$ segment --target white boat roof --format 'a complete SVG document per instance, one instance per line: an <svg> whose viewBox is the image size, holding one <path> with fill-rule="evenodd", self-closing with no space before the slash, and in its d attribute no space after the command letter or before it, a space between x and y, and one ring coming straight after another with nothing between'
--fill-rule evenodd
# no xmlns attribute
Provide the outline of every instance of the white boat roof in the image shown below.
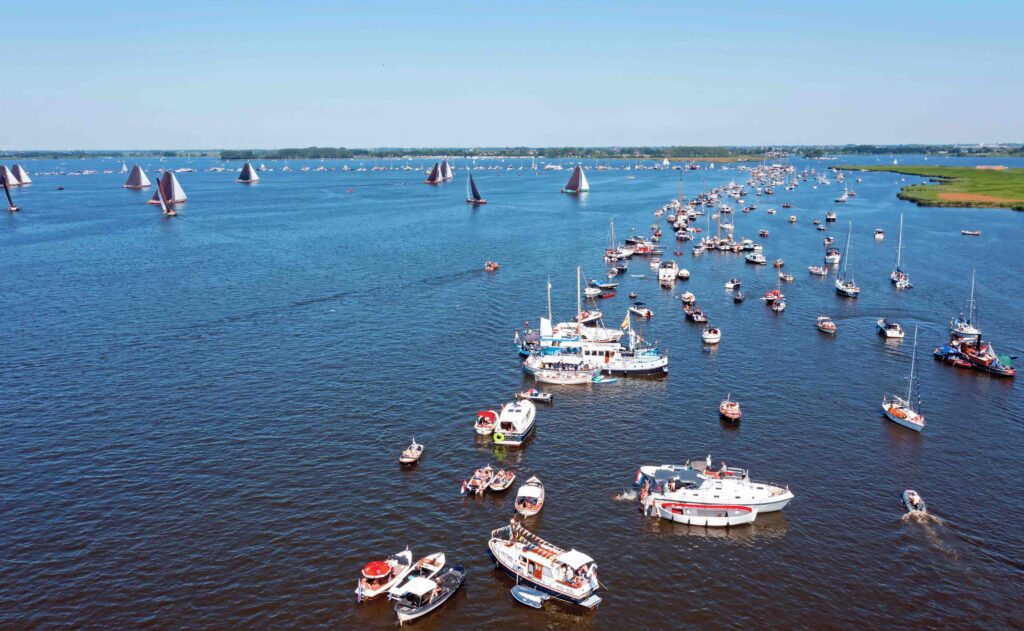
<svg viewBox="0 0 1024 631"><path fill-rule="evenodd" d="M542 493L541 488L531 485L525 485L520 487L519 491L517 492L517 496L524 497L535 498L539 499Z"/></svg>
<svg viewBox="0 0 1024 631"><path fill-rule="evenodd" d="M406 583L403 590L405 592L421 598L431 593L438 585L433 580L418 576L410 579Z"/></svg>
<svg viewBox="0 0 1024 631"><path fill-rule="evenodd" d="M571 550L560 555L556 559L556 561L570 567L575 570L595 561L591 557L572 548Z"/></svg>

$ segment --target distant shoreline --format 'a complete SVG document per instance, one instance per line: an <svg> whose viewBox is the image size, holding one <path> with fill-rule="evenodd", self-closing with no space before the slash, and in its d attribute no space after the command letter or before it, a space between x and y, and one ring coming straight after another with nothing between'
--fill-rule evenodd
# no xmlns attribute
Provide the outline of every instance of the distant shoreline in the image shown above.
<svg viewBox="0 0 1024 631"><path fill-rule="evenodd" d="M895 166L838 165L836 169L847 171L866 171L887 172L931 178L935 183L905 185L897 194L897 198L913 202L920 206L952 207L1005 208L1024 212L1024 169L933 166Z"/></svg>

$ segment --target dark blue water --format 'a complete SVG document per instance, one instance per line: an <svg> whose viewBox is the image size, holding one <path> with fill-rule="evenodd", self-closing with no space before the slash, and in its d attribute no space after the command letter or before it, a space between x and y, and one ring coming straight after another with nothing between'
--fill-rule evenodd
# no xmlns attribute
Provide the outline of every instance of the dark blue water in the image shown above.
<svg viewBox="0 0 1024 631"><path fill-rule="evenodd" d="M37 176L31 189L14 192L23 212L0 218L0 515L0 626L391 627L396 619L384 602L355 606L352 590L362 565L409 545L417 557L439 549L470 572L464 591L420 627L481 628L484 624L653 628L681 626L1015 625L1022 600L1024 509L1017 483L1024 446L1024 400L1018 383L934 362L929 355L968 296L971 270L977 268L980 322L1001 353L1024 354L1022 215L1008 210L919 208L894 196L912 177L867 173L829 231L842 241L847 221L853 221L852 269L864 292L856 302L837 298L829 280L808 276L806 266L821 263L822 236L811 224L841 191L837 184L761 198L759 211L737 215L737 234L753 237L766 226L765 256L784 259L797 281L785 288L788 309L777 316L754 298L775 285L774 269L745 265L741 255L680 256L694 277L671 292L659 289L649 268L635 261L617 297L600 304L612 323L622 320L632 290L656 312L645 332L671 354L668 378L556 389L556 405L539 410L536 438L521 450L495 449L472 434L473 411L497 406L525 384L512 344L512 330L546 311L545 281L551 277L556 318L567 319L575 308L575 266L599 277L611 217L621 235L650 226L656 208L678 194L678 171L589 171L592 193L579 199L557 193L569 172L480 171L473 174L490 203L473 211L464 204L464 171L450 184L432 188L415 172L298 172L267 172L257 187L235 184L233 173L179 173L190 199L172 221L144 203L152 193L121 190L121 174ZM488 461L543 478L549 499L532 527L539 535L596 557L606 589L600 610L583 617L555 608L537 613L515 604L486 555L488 533L512 517L512 497L460 498L460 481ZM759 516L753 526L717 532L654 521L613 496L629 486L637 466L707 455L791 486L797 498L784 512ZM882 394L905 388L912 342L884 342L873 330L879 316L919 327L919 364L928 429L920 436L887 422L878 414ZM699 327L684 321L677 295L688 288L724 333L718 350L702 353ZM900 212L905 213L904 260L915 288L900 294L889 284ZM910 486L922 492L937 520L902 521L898 493ZM686 194L747 175L716 170L685 174ZM117 168L112 160L26 163L30 172ZM728 391L744 405L738 429L720 423L716 406ZM427 450L418 468L401 472L396 457L414 436ZM840 327L834 340L814 331L815 317L830 314ZM722 284L741 277L748 301L735 306ZM481 271L487 258L503 263L497 275ZM960 237L959 229L977 227L983 238ZM876 226L888 231L884 242L870 237ZM787 200L795 209L764 214Z"/></svg>

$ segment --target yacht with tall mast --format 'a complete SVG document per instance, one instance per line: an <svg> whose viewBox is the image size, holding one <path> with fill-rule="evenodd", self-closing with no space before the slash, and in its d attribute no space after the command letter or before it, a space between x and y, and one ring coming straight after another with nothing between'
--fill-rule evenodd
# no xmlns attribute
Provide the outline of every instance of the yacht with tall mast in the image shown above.
<svg viewBox="0 0 1024 631"><path fill-rule="evenodd" d="M917 332L917 327L915 327L914 338L914 345L907 393L906 398L894 395L883 397L882 408L884 414L891 421L909 429L920 432L924 429L925 419L920 409L920 395L919 388L915 390L915 379Z"/></svg>
<svg viewBox="0 0 1024 631"><path fill-rule="evenodd" d="M850 239L852 232L852 221L849 225L847 241L842 256L843 266L835 281L835 288L837 293L844 296L852 298L857 298L861 290L848 272L850 244Z"/></svg>
<svg viewBox="0 0 1024 631"><path fill-rule="evenodd" d="M474 205L482 205L487 204L487 200L482 197L476 185L471 172L467 178L466 202Z"/></svg>
<svg viewBox="0 0 1024 631"><path fill-rule="evenodd" d="M898 242L896 252L896 259L894 268L890 275L890 279L897 289L907 289L912 288L909 275L901 267L902 238L903 230L903 215L901 213Z"/></svg>

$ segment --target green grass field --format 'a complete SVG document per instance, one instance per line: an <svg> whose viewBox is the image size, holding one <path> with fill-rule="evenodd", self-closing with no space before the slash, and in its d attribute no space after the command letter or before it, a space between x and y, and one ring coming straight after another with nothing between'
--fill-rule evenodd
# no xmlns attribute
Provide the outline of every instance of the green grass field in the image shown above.
<svg viewBox="0 0 1024 631"><path fill-rule="evenodd" d="M1015 210L1024 210L1024 169L978 169L971 167L913 166L847 166L836 167L846 171L880 171L934 178L939 183L916 184L903 187L897 196L922 206L968 207L1009 208Z"/></svg>

